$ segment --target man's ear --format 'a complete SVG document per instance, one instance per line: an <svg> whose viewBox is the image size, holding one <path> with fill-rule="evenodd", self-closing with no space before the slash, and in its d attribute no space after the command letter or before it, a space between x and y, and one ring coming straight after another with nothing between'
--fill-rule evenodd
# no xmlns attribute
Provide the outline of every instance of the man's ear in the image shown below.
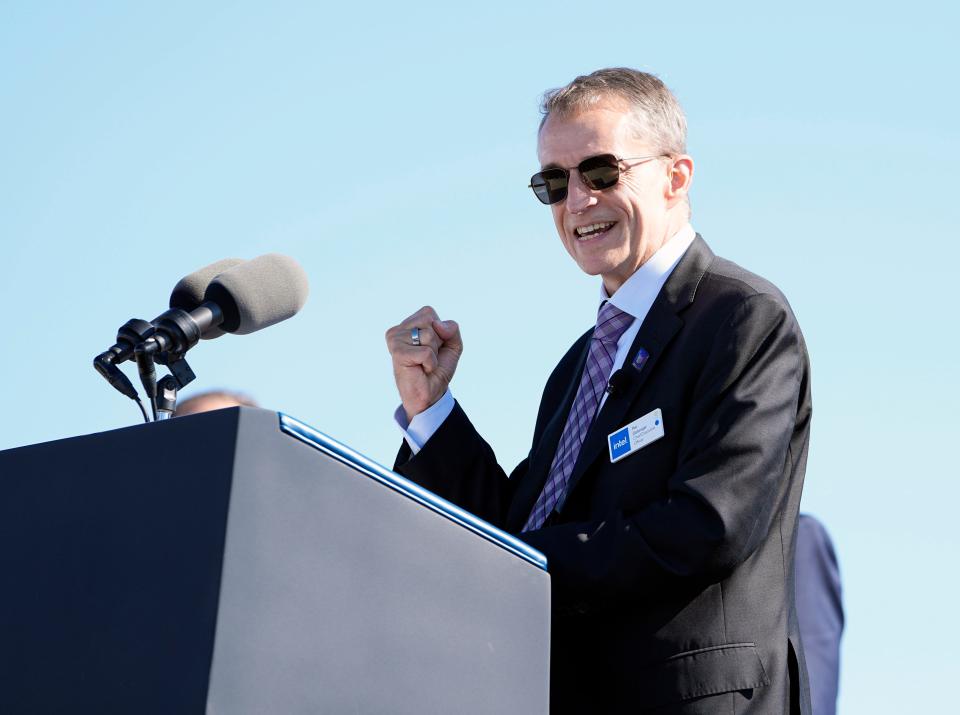
<svg viewBox="0 0 960 715"><path fill-rule="evenodd" d="M683 200L687 195L693 180L694 166L693 159L688 155L683 154L672 158L669 168L669 183L666 194L671 206Z"/></svg>

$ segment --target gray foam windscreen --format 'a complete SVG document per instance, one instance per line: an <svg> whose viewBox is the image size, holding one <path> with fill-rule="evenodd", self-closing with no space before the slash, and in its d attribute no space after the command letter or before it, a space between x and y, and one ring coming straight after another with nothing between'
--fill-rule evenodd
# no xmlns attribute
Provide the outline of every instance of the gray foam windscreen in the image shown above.
<svg viewBox="0 0 960 715"><path fill-rule="evenodd" d="M205 299L215 301L224 311L224 321L221 326L225 331L240 334L248 334L269 326L293 316L304 306L309 292L308 279L302 267L293 259L285 255L273 253L258 257L221 273L210 284L205 295Z"/></svg>
<svg viewBox="0 0 960 715"><path fill-rule="evenodd" d="M195 309L204 301L204 295L211 281L220 274L245 262L245 259L233 258L226 258L208 265L182 278L176 285L171 294L169 302L170 308L177 308L188 311ZM212 339L223 335L225 331L215 327L210 329L203 335L203 339Z"/></svg>

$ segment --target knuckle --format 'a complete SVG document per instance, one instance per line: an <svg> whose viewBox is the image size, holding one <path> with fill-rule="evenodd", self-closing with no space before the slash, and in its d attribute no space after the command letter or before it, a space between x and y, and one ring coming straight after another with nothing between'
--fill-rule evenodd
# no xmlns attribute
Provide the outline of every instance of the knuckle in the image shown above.
<svg viewBox="0 0 960 715"><path fill-rule="evenodd" d="M400 346L394 353L395 358L402 366L412 366L418 364L419 362L418 356L407 346Z"/></svg>

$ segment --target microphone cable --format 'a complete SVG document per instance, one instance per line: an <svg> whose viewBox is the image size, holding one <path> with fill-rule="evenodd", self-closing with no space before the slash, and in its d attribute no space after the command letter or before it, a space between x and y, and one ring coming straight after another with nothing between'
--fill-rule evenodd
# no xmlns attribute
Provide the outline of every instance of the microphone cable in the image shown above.
<svg viewBox="0 0 960 715"><path fill-rule="evenodd" d="M143 417L145 423L149 423L151 419L149 419L144 405L139 395L134 399L139 407Z"/></svg>

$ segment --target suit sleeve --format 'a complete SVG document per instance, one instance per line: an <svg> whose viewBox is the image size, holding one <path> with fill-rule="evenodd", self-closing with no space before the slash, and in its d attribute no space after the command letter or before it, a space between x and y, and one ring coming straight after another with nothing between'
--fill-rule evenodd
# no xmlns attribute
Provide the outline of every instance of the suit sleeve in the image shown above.
<svg viewBox="0 0 960 715"><path fill-rule="evenodd" d="M523 534L519 537L548 556L556 608L584 611L623 599L642 598L693 580L721 580L752 554L769 531L781 505L791 470L791 440L797 421L806 361L801 332L788 308L773 296L757 294L744 298L717 329L685 419L677 467L667 482L666 496L634 513L613 512L601 521L562 524Z"/></svg>
<svg viewBox="0 0 960 715"><path fill-rule="evenodd" d="M405 442L401 447L394 466L395 471L448 500L464 508L496 526L502 528L512 493L512 485L516 483L510 479L499 465L491 448L475 429L460 405L456 403L452 412L415 456ZM526 470L527 459L514 470L515 474Z"/></svg>
<svg viewBox="0 0 960 715"><path fill-rule="evenodd" d="M497 462L494 452L473 426L461 406L457 402L451 413L415 456L406 443L402 444L394 465L395 471L500 528L506 529L505 521L515 488L529 468L529 457L525 459L508 475ZM534 430L534 437L531 454L536 447L538 436L542 434L546 423L557 407L555 402L547 399L547 395L562 394L561 386L578 361L584 359L584 349L593 329L582 334L555 368L546 383Z"/></svg>

